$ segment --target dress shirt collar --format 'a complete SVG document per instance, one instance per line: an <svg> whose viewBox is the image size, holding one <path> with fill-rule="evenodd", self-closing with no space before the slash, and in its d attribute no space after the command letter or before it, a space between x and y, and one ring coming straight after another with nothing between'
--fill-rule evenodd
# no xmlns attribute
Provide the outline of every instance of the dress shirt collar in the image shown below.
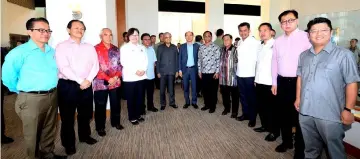
<svg viewBox="0 0 360 159"><path fill-rule="evenodd" d="M40 49L32 39L30 39L27 43L28 47L32 50ZM48 44L46 44L44 45L45 49L45 53L49 52L51 50Z"/></svg>
<svg viewBox="0 0 360 159"><path fill-rule="evenodd" d="M187 42L186 41L187 46L191 46L195 43L191 42L190 44Z"/></svg>
<svg viewBox="0 0 360 159"><path fill-rule="evenodd" d="M208 47L213 47L211 46L216 45L212 42L211 41L209 45L203 44L203 46Z"/></svg>
<svg viewBox="0 0 360 159"><path fill-rule="evenodd" d="M229 48L228 50L225 45L224 47L224 51L227 51L232 50L233 46L234 47L233 43Z"/></svg>
<svg viewBox="0 0 360 159"><path fill-rule="evenodd" d="M272 37L271 39L270 39L265 43L261 44L265 47L272 47L275 41Z"/></svg>
<svg viewBox="0 0 360 159"><path fill-rule="evenodd" d="M69 41L72 43L76 43L75 39L74 41L70 36L68 40ZM84 44L85 43L82 39L80 42L80 44Z"/></svg>
<svg viewBox="0 0 360 159"><path fill-rule="evenodd" d="M330 40L327 45L326 43L326 46L322 49L329 54L330 54L334 47L332 42ZM314 47L313 45L310 49L311 53L316 54L314 48Z"/></svg>
<svg viewBox="0 0 360 159"><path fill-rule="evenodd" d="M295 33L296 35L298 31L299 33L299 29L297 27L293 32L289 33L291 34L289 35L284 34L285 37L291 37L295 35Z"/></svg>
<svg viewBox="0 0 360 159"><path fill-rule="evenodd" d="M98 45L98 46L102 48L109 49L113 47L115 46L112 44L110 44L110 48L107 48L102 40Z"/></svg>

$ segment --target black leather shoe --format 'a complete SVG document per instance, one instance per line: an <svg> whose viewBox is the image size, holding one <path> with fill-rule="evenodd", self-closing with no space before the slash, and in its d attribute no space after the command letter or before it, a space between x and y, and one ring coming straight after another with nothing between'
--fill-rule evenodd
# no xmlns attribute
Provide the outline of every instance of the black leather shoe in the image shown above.
<svg viewBox="0 0 360 159"><path fill-rule="evenodd" d="M89 136L88 138L87 136L87 138L83 140L79 140L80 142L84 142L90 145L92 145L98 142L97 141L97 140Z"/></svg>
<svg viewBox="0 0 360 159"><path fill-rule="evenodd" d="M288 148L289 149L292 149L293 148L293 144L285 144L284 143L280 144L280 145L276 147L275 151L278 152L283 153L281 152L286 152Z"/></svg>
<svg viewBox="0 0 360 159"><path fill-rule="evenodd" d="M231 118L236 118L237 116L237 114L233 114L232 113Z"/></svg>
<svg viewBox="0 0 360 159"><path fill-rule="evenodd" d="M67 155L72 155L76 153L76 151L75 147L71 147L69 148L65 148L65 151Z"/></svg>
<svg viewBox="0 0 360 159"><path fill-rule="evenodd" d="M280 136L272 133L269 133L265 138L265 140L271 142L276 140L278 136L279 137Z"/></svg>
<svg viewBox="0 0 360 159"><path fill-rule="evenodd" d="M182 107L185 109L186 109L191 105L187 104L186 104Z"/></svg>
<svg viewBox="0 0 360 159"><path fill-rule="evenodd" d="M132 120L134 121L130 121L132 125L139 125L139 122L136 120Z"/></svg>
<svg viewBox="0 0 360 159"><path fill-rule="evenodd" d="M239 121L249 120L249 118L247 116L243 115L238 117L235 119Z"/></svg>
<svg viewBox="0 0 360 159"><path fill-rule="evenodd" d="M215 111L215 109L211 109L210 108L209 113L214 113Z"/></svg>
<svg viewBox="0 0 360 159"><path fill-rule="evenodd" d="M161 106L160 110L165 110L165 106Z"/></svg>
<svg viewBox="0 0 360 159"><path fill-rule="evenodd" d="M99 136L105 136L106 134L106 132L103 128L102 130L98 130L97 132Z"/></svg>
<svg viewBox="0 0 360 159"><path fill-rule="evenodd" d="M142 117L141 117L136 121L143 122L146 120Z"/></svg>
<svg viewBox="0 0 360 159"><path fill-rule="evenodd" d="M203 111L205 111L209 109L210 108L205 106L200 109Z"/></svg>
<svg viewBox="0 0 360 159"><path fill-rule="evenodd" d="M119 125L112 126L119 130L123 130L124 128L121 124L117 124Z"/></svg>
<svg viewBox="0 0 360 159"><path fill-rule="evenodd" d="M199 108L197 104L192 104L192 106L196 109L198 109Z"/></svg>
<svg viewBox="0 0 360 159"><path fill-rule="evenodd" d="M169 105L174 108L178 108L178 106L176 105Z"/></svg>
<svg viewBox="0 0 360 159"><path fill-rule="evenodd" d="M4 136L1 137L1 143L4 144L8 144L13 142L15 141L11 138L4 135Z"/></svg>
<svg viewBox="0 0 360 159"><path fill-rule="evenodd" d="M157 112L159 110L157 108L153 107L149 108L146 110L153 112Z"/></svg>
<svg viewBox="0 0 360 159"><path fill-rule="evenodd" d="M254 131L257 132L266 132L266 128L262 127L258 127L260 128L255 128Z"/></svg>
<svg viewBox="0 0 360 159"><path fill-rule="evenodd" d="M227 115L229 112L230 111L224 110L222 113L222 115Z"/></svg>
<svg viewBox="0 0 360 159"><path fill-rule="evenodd" d="M249 127L254 127L256 125L256 121L255 120L253 121L249 121L248 126Z"/></svg>

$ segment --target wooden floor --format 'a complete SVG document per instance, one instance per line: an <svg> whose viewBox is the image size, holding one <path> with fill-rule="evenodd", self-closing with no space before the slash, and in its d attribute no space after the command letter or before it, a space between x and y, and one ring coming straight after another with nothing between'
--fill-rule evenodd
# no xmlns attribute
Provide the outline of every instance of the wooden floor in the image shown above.
<svg viewBox="0 0 360 159"><path fill-rule="evenodd" d="M122 114L121 121L125 128L121 131L111 128L108 121L106 126L107 136L100 138L94 130L94 122L90 123L93 129L92 136L98 140L98 143L92 146L81 143L77 143L77 153L68 157L76 159L145 159L288 159L292 158L293 150L283 153L278 153L274 151L275 147L281 142L280 138L274 142L267 142L264 140L266 133L257 133L247 126L248 122L240 122L230 118L230 114L226 116L221 115L223 108L221 99L219 97L216 113L212 114L194 108L182 109L184 102L181 87L176 88L176 102L179 107L177 110L170 107L166 107L165 111L153 113L149 111L145 118L146 121L137 126L132 126L127 119L127 114L126 101L122 101ZM5 99L6 134L15 139L14 143L1 146L1 158L6 159L20 159L25 158L25 152L21 121L14 111L14 102L17 95L9 95ZM65 155L59 135L56 141L55 153ZM159 103L159 93L157 90L154 96L157 107ZM203 99L199 98L198 104L202 107Z"/></svg>

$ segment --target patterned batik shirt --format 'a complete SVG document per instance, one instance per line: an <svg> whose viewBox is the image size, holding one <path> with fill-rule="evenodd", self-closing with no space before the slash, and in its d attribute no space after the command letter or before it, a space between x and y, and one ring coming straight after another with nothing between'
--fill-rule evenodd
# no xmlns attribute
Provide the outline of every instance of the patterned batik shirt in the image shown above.
<svg viewBox="0 0 360 159"><path fill-rule="evenodd" d="M210 43L208 46L206 45L205 44L200 46L198 54L198 72L201 73L209 74L214 73L219 73L220 57L220 47L213 43Z"/></svg>
<svg viewBox="0 0 360 159"><path fill-rule="evenodd" d="M236 46L235 48L232 44L229 49L226 49L226 47L223 47L221 50L220 62L219 81L220 85L231 86L237 86L237 82L236 75L238 59L237 58L237 53Z"/></svg>

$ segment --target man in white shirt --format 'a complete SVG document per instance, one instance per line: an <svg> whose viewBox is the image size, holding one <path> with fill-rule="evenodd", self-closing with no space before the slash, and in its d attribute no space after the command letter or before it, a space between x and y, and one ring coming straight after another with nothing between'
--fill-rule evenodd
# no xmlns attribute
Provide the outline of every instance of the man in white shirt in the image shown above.
<svg viewBox="0 0 360 159"><path fill-rule="evenodd" d="M258 51L260 47L260 42L253 37L254 36L249 36L250 32L250 24L246 22L239 24L238 28L241 39L238 43L237 47L238 57L237 71L236 73L237 77L237 81L240 94L240 101L242 106L242 110L243 114L235 119L239 120L237 121L249 120L248 127L254 127L256 123L256 113L255 109L256 105L255 96L255 87L254 83L255 77L255 71L257 56Z"/></svg>
<svg viewBox="0 0 360 159"><path fill-rule="evenodd" d="M265 138L266 141L275 141L278 136L279 138L280 130L274 126L276 124L274 119L275 117L275 96L271 93L272 81L272 76L271 67L272 61L273 45L275 40L272 37L272 27L270 23L262 23L259 27L259 35L262 41L263 41L260 49L258 53L257 61L256 66L256 74L255 78L256 88L256 97L259 99L256 104L256 110L259 115L261 123L261 127L253 129L257 132L270 132Z"/></svg>

